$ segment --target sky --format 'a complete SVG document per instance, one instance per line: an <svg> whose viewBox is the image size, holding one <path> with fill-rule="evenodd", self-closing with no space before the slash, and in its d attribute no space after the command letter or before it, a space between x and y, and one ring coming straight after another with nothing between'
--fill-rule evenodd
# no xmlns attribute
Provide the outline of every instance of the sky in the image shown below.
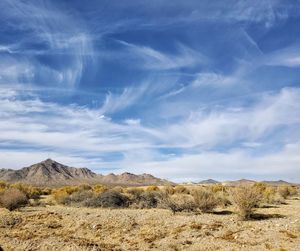
<svg viewBox="0 0 300 251"><path fill-rule="evenodd" d="M0 6L0 149L1 168L17 169L50 158L65 164L77 167L87 167L98 173L148 173L174 181L198 181L209 178L224 180L245 178L260 180L274 180L283 179L294 182L300 181L300 1L258 0L172 1L156 0L146 1L88 0L54 0L50 1L2 0Z"/></svg>

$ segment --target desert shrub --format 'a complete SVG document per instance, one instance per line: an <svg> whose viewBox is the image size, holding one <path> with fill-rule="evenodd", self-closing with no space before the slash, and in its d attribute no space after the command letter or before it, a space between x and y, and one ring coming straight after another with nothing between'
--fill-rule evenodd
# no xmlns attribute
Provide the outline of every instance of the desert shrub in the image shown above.
<svg viewBox="0 0 300 251"><path fill-rule="evenodd" d="M220 206L224 208L225 207L230 206L228 205L232 205L231 200L230 202L229 194L225 191L219 191L215 193L215 196L218 201Z"/></svg>
<svg viewBox="0 0 300 251"><path fill-rule="evenodd" d="M125 189L125 193L129 198L131 202L134 206L138 208L139 206L138 207L138 202L140 195L145 191L142 188L132 187Z"/></svg>
<svg viewBox="0 0 300 251"><path fill-rule="evenodd" d="M294 186L288 186L289 194L289 196L296 196L298 193L297 188Z"/></svg>
<svg viewBox="0 0 300 251"><path fill-rule="evenodd" d="M32 187L32 186L20 183L17 183L13 184L9 187L17 189L24 193L28 199L38 199L42 193L42 189L37 187Z"/></svg>
<svg viewBox="0 0 300 251"><path fill-rule="evenodd" d="M271 186L267 186L262 192L262 198L263 202L272 204L276 203L276 201L278 197L276 197L276 190L275 188Z"/></svg>
<svg viewBox="0 0 300 251"><path fill-rule="evenodd" d="M0 181L0 189L4 189L9 187L9 185L5 182L4 181Z"/></svg>
<svg viewBox="0 0 300 251"><path fill-rule="evenodd" d="M50 188L43 188L42 191L42 195L50 195L52 193L52 189Z"/></svg>
<svg viewBox="0 0 300 251"><path fill-rule="evenodd" d="M106 192L99 194L90 199L87 200L84 204L85 206L92 207L108 207L115 208L128 207L129 203L129 201L128 197L120 193L113 191L106 191Z"/></svg>
<svg viewBox="0 0 300 251"><path fill-rule="evenodd" d="M184 186L180 185L178 185L174 187L174 193L180 193L189 194L189 190Z"/></svg>
<svg viewBox="0 0 300 251"><path fill-rule="evenodd" d="M97 193L103 193L109 190L108 189L106 186L102 185L96 185L94 186L93 186L92 190Z"/></svg>
<svg viewBox="0 0 300 251"><path fill-rule="evenodd" d="M197 208L203 212L209 212L213 210L214 208L218 206L219 202L219 201L215 195L212 191L204 188L200 188L202 189L195 189L192 193L192 195L193 197Z"/></svg>
<svg viewBox="0 0 300 251"><path fill-rule="evenodd" d="M276 189L273 187L265 183L261 182L258 182L253 185L253 186L261 195L261 201L265 203L270 203L272 204L276 202Z"/></svg>
<svg viewBox="0 0 300 251"><path fill-rule="evenodd" d="M258 206L261 201L262 197L260 191L257 187L253 186L238 186L240 187L233 188L231 192L232 200L233 204L237 207L238 213L240 217L242 220L246 220L250 219L253 212L254 208Z"/></svg>
<svg viewBox="0 0 300 251"><path fill-rule="evenodd" d="M4 188L0 188L0 196L4 193L6 189Z"/></svg>
<svg viewBox="0 0 300 251"><path fill-rule="evenodd" d="M69 205L76 204L84 203L87 200L93 198L94 194L92 191L88 190L82 190L75 192L70 195L68 195L62 200L63 204Z"/></svg>
<svg viewBox="0 0 300 251"><path fill-rule="evenodd" d="M92 187L90 185L86 184L83 184L79 186L79 190L92 190Z"/></svg>
<svg viewBox="0 0 300 251"><path fill-rule="evenodd" d="M254 187L260 191L262 192L269 186L265 183L261 182L257 182L252 186Z"/></svg>
<svg viewBox="0 0 300 251"><path fill-rule="evenodd" d="M62 187L61 190L65 191L66 193L71 194L80 190L80 187L78 186L64 186L66 187Z"/></svg>
<svg viewBox="0 0 300 251"><path fill-rule="evenodd" d="M210 186L210 188L212 191L212 192L216 193L220 192L224 192L225 190L225 186L221 185L223 184L216 183L218 184L214 184Z"/></svg>
<svg viewBox="0 0 300 251"><path fill-rule="evenodd" d="M149 186L145 189L148 191L159 191L160 190L159 187L152 185L154 186Z"/></svg>
<svg viewBox="0 0 300 251"><path fill-rule="evenodd" d="M173 186L169 185L166 186L162 188L164 189L162 189L163 193L165 193L169 195L173 195L175 192L175 190Z"/></svg>
<svg viewBox="0 0 300 251"><path fill-rule="evenodd" d="M57 189L53 189L51 192L52 195L55 201L59 204L66 204L70 195L79 191L83 191L84 190L80 189L80 186L65 186Z"/></svg>
<svg viewBox="0 0 300 251"><path fill-rule="evenodd" d="M281 197L282 195L282 198L287 199L287 197L297 194L295 192L296 190L291 186L281 186L279 187L278 188L278 192Z"/></svg>
<svg viewBox="0 0 300 251"><path fill-rule="evenodd" d="M121 193L124 193L124 191L123 187L119 186L116 186L112 188L113 191Z"/></svg>
<svg viewBox="0 0 300 251"><path fill-rule="evenodd" d="M27 205L28 201L29 201L25 194L21 191L15 188L10 188L6 190L5 190L0 199L1 203L2 206L7 209L11 211Z"/></svg>
<svg viewBox="0 0 300 251"><path fill-rule="evenodd" d="M167 195L166 193L166 197L165 195L160 202L160 207L163 208L171 210L174 215L176 212L189 211L189 212L195 210L196 206L192 196L184 194Z"/></svg>
<svg viewBox="0 0 300 251"><path fill-rule="evenodd" d="M133 206L133 207L140 208L156 208L158 204L162 197L162 193L161 193L157 191L144 191L136 197L131 201Z"/></svg>
<svg viewBox="0 0 300 251"><path fill-rule="evenodd" d="M68 199L69 195L65 190L61 189L59 189L52 193L52 195L55 201L59 204L65 204Z"/></svg>

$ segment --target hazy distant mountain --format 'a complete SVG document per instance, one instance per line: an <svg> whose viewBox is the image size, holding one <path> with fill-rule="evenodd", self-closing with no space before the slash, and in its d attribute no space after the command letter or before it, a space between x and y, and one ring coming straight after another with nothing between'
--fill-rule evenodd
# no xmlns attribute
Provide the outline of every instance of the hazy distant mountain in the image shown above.
<svg viewBox="0 0 300 251"><path fill-rule="evenodd" d="M257 182L260 182L275 186L288 185L293 185L293 183L289 183L289 182L283 180L273 181L258 181L243 179L239 179L241 180L232 181L228 181L222 182L222 184L231 186L244 185L251 185Z"/></svg>
<svg viewBox="0 0 300 251"><path fill-rule="evenodd" d="M245 185L249 185L254 184L257 182L253 180L243 179L239 179L241 180L229 181L222 182L222 184L232 186Z"/></svg>
<svg viewBox="0 0 300 251"><path fill-rule="evenodd" d="M0 169L0 179L9 182L20 182L34 185L49 186L63 185L82 184L94 184L98 183L105 184L134 185L161 185L171 183L166 180L160 179L148 174L137 175L129 173L124 173L119 175L113 174L105 175L97 174L86 168L76 168L67 166L50 159L41 162L19 170L5 169Z"/></svg>
<svg viewBox="0 0 300 251"><path fill-rule="evenodd" d="M211 179L206 179L208 180L203 180L199 182L196 183L198 184L216 184L221 182Z"/></svg>
<svg viewBox="0 0 300 251"><path fill-rule="evenodd" d="M267 184L276 186L285 185L292 185L294 184L283 180L278 180L276 181L262 181L262 182Z"/></svg>

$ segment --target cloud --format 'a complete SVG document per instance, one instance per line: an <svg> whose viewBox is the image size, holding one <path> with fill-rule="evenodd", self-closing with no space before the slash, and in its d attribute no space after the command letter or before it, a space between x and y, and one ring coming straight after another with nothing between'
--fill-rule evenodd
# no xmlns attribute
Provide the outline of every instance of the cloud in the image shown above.
<svg viewBox="0 0 300 251"><path fill-rule="evenodd" d="M37 1L28 3L13 0L11 1L3 1L1 5L1 11L2 19L9 23L11 28L16 35L16 42L0 47L0 53L9 53L2 62L2 67L13 74L11 79L7 74L1 77L7 82L12 82L19 83L24 82L24 77L29 82L40 85L45 83L49 85L75 86L79 84L85 68L89 62L93 60L93 46L91 36L81 20L75 19L70 15L66 14L49 2ZM15 69L15 61L19 65L25 65L30 68L30 72L24 72L21 79L13 76L23 73L19 69ZM57 65L49 64L45 64L45 60L55 61ZM0 76L4 74L0 71ZM5 32L2 36L6 36ZM21 35L21 39L17 38Z"/></svg>
<svg viewBox="0 0 300 251"><path fill-rule="evenodd" d="M158 70L167 70L180 68L191 67L197 64L206 64L207 60L204 55L199 52L187 47L183 45L178 45L178 52L173 54L166 54L147 46L142 46L136 45L123 41L118 41L127 48L131 56L134 55L143 62L143 67L147 69Z"/></svg>
<svg viewBox="0 0 300 251"><path fill-rule="evenodd" d="M294 44L285 48L274 51L266 55L263 62L267 65L272 66L282 66L294 68L298 68L300 65L300 55L299 51L300 49L300 45L298 44Z"/></svg>
<svg viewBox="0 0 300 251"><path fill-rule="evenodd" d="M247 151L242 149L239 150L235 149L226 152L206 151L196 154L187 154L180 156L171 156L169 159L160 161L143 161L139 162L137 158L130 158L119 164L123 166L129 167L129 171L142 173L150 170L155 175L166 178L171 178L175 181L198 181L209 178L213 178L221 181L228 180L245 178L261 180L267 179L271 180L286 179L293 182L299 182L300 174L299 164L300 160L298 153L300 149L300 142L293 144L287 144L281 150L261 155L254 155ZM125 168L121 170L127 170Z"/></svg>
<svg viewBox="0 0 300 251"><path fill-rule="evenodd" d="M235 173L239 177L248 173L255 173L263 175L265 171L259 171L263 164L274 171L274 176L286 173L288 177L295 170L298 159L295 155L296 150L299 145L300 136L295 129L299 126L300 121L297 115L300 111L299 101L300 93L299 89L284 88L281 92L263 95L250 107L236 107L191 113L188 117L168 125L142 126L139 119L128 118L124 121L118 122L105 118L99 110L75 105L61 105L51 102L45 102L36 97L33 93L24 95L15 90L11 90L0 92L0 127L1 133L0 138L1 146L10 146L9 150L2 150L2 156L10 152L12 156L21 156L25 163L29 163L30 155L33 162L49 153L68 163L90 163L95 170L110 168L139 172L150 172L165 177L177 179L203 176L204 170L210 170L207 175L217 175L221 173ZM20 159L10 160L5 156L7 167L16 167ZM25 158L23 152L24 147L38 149L34 151ZM103 160L109 156L122 155L119 159ZM260 149L260 156L252 153L253 149ZM219 147L227 145L225 152L219 151ZM253 147L246 142L261 142ZM285 134L278 134L277 129L284 130ZM70 155L70 160L61 157ZM251 163L255 166L255 171L251 169ZM240 150L236 148L241 141ZM288 156L292 157L284 164ZM289 129L294 132L289 136ZM279 150L274 145L282 146ZM178 152L173 155L172 151ZM133 155L138 152L138 156Z"/></svg>
<svg viewBox="0 0 300 251"><path fill-rule="evenodd" d="M241 107L225 107L225 109L210 109L197 112L193 112L184 120L161 130L169 132L165 136L164 140L175 146L184 147L194 147L198 146L206 148L210 148L222 144L231 144L236 141L241 140L251 141L266 137L266 135L272 135L278 128L287 127L300 124L300 120L297 115L300 111L300 106L298 101L300 97L300 92L298 88L292 89L285 88L279 94L264 94L253 106Z"/></svg>

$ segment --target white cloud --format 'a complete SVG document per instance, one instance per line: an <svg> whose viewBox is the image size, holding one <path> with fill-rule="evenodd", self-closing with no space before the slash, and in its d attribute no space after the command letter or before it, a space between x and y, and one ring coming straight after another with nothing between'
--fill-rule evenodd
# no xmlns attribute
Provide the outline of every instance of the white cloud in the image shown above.
<svg viewBox="0 0 300 251"><path fill-rule="evenodd" d="M122 171L129 168L129 171L141 173L150 171L155 175L166 178L173 178L174 181L195 181L210 178L221 180L231 179L254 178L259 180L266 179L286 179L295 182L299 182L300 175L300 171L299 167L300 161L299 153L300 149L300 143L290 144L286 145L281 150L274 152L261 155L255 155L251 154L245 150L238 150L234 149L228 152L204 151L197 154L188 154L180 156L171 156L169 159L160 161L141 161L137 158L126 159L120 166L127 166Z"/></svg>
<svg viewBox="0 0 300 251"><path fill-rule="evenodd" d="M5 145L11 145L10 150L2 151L2 157L8 152L13 156L21 156L11 161L5 156L7 167L14 167L27 164L31 158L32 163L50 153L61 160L76 166L76 160L81 165L86 161L86 166L100 170L105 167L112 167L135 172L148 172L165 177L177 179L201 176L205 170L209 170L209 175L231 172L241 175L254 174L264 174L263 165L267 166L266 170L274 170L274 175L290 175L300 163L296 153L299 145L300 135L294 130L292 136L286 134L279 136L275 133L277 129L288 131L299 126L300 122L299 116L300 110L299 100L300 96L300 90L296 88L287 88L278 93L266 94L259 98L255 104L245 107L232 107L240 109L222 109L190 113L189 117L167 125L162 125L158 123L152 127L146 127L141 124L139 119L128 118L118 123L104 117L101 111L72 105L65 106L53 103L43 102L32 94L25 97L19 95L18 91L9 90L0 92L0 142ZM88 156L97 156L108 155L120 152L124 156L124 160L91 160ZM258 156L251 154L253 146L247 142L259 142L263 145L254 145L264 151ZM31 148L48 150L34 150L25 159L22 149L26 146ZM164 154L161 149L176 148L179 154L174 155L170 151ZM229 145L227 152L223 153L215 149L223 145ZM236 142L246 142L241 150L235 150ZM272 148L272 142L285 148L281 151ZM271 138L271 144L265 141L267 136ZM69 160L61 156L71 156ZM271 147L265 153L266 147Z"/></svg>
<svg viewBox="0 0 300 251"><path fill-rule="evenodd" d="M263 62L267 65L273 66L277 66L296 67L300 67L300 55L299 51L300 49L300 45L298 44L294 44L287 47L273 52L268 54L263 58Z"/></svg>
<svg viewBox="0 0 300 251"><path fill-rule="evenodd" d="M130 54L129 57L135 56L142 61L143 67L147 69L160 70L165 70L181 68L194 66L198 64L206 64L208 60L206 57L199 52L183 45L178 45L178 52L173 54L169 54L163 53L150 47L144 46L135 45L124 41L119 41L120 43L128 48Z"/></svg>
<svg viewBox="0 0 300 251"><path fill-rule="evenodd" d="M26 32L26 36L13 44L4 46L0 46L0 52L9 52L6 60L2 60L2 72L0 72L0 76L4 74L5 78L2 77L2 82L6 81L5 84L22 82L25 76L28 82L33 83L36 81L40 84L45 82L49 85L55 85L76 86L80 80L87 63L94 60L93 46L91 36L81 20L72 18L73 17L58 9L51 3L45 3L42 1L38 1L27 3L20 1L10 0L12 1L4 1L1 15L10 22L10 26L14 29L20 32ZM55 55L59 63L60 67L54 68L39 61L36 55L43 55L41 54ZM29 45L37 42L44 46L33 49ZM63 60L66 64L61 64Z"/></svg>

